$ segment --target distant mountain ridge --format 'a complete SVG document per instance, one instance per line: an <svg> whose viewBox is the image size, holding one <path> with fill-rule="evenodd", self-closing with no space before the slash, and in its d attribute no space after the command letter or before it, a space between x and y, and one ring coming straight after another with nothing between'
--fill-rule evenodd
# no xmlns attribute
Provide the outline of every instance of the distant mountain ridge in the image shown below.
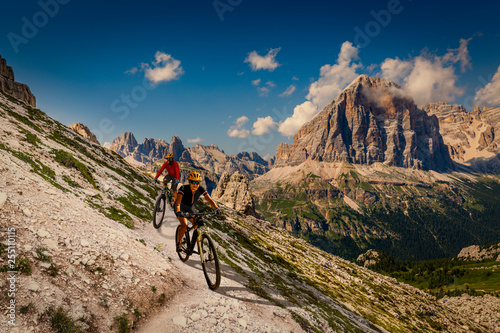
<svg viewBox="0 0 500 333"><path fill-rule="evenodd" d="M435 115L439 121L440 131L443 138L444 142L448 147L451 158L456 162L470 167L474 170L499 173L500 169L500 108L484 107L475 107L472 112L468 112L460 105L452 105L442 102L426 104L423 108L429 115Z"/></svg>
<svg viewBox="0 0 500 333"><path fill-rule="evenodd" d="M174 154L174 159L180 162L185 162L204 169L220 176L225 172L233 173L239 171L252 179L255 175L263 174L269 170L268 162L254 152L242 152L235 156L227 154L217 146L213 144L208 146L197 144L192 147L185 148L180 138L174 135L169 145L164 139L144 139L142 143L138 144L132 132L125 132L111 142L111 149L134 164L134 161L145 164L152 164L157 161L163 159L168 152Z"/></svg>

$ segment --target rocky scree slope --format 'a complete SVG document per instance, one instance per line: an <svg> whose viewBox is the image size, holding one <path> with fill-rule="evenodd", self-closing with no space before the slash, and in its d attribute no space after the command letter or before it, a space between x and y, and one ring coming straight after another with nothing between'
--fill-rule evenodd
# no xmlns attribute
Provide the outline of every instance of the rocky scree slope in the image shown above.
<svg viewBox="0 0 500 333"><path fill-rule="evenodd" d="M341 94L312 119L301 128L290 145L283 143L277 146L275 166L297 165L308 159L329 162L346 162L360 164L370 164L379 162L392 166L423 169L445 170L451 167L451 161L447 149L439 132L439 126L437 118L418 108L410 97L404 95L401 88L391 81L361 75L343 90Z"/></svg>
<svg viewBox="0 0 500 333"><path fill-rule="evenodd" d="M440 303L433 297L417 289L359 266L350 262L324 252L300 239L294 238L282 229L272 226L269 222L240 214L225 208L226 219L214 220L210 223L212 234L218 244L219 257L236 272L247 280L246 285L263 298L288 310L306 332L431 332L443 330L449 332L489 331L490 327L476 323L481 321L481 316L466 311L459 313L453 308ZM497 298L495 305L500 304Z"/></svg>
<svg viewBox="0 0 500 333"><path fill-rule="evenodd" d="M179 273L157 246L141 236L141 229L148 225L156 192L149 177L127 164L121 157L94 144L41 112L6 95L0 94L0 155L1 239L2 290L6 290L7 269L19 271L16 282L17 325L14 330L4 319L0 323L0 331L25 332L48 332L54 329L50 322L59 318L68 318L67 327L78 326L82 331L103 332L114 330L128 321L128 326L162 307L182 284ZM16 267L6 267L7 230L15 228ZM2 302L9 302L7 294L2 293Z"/></svg>

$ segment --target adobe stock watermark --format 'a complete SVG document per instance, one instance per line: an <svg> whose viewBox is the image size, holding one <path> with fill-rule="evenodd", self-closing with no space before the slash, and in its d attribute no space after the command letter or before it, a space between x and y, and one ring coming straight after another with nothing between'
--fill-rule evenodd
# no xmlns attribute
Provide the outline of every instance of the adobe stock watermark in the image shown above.
<svg viewBox="0 0 500 333"><path fill-rule="evenodd" d="M212 4L221 22L224 21L224 14L227 12L231 12L244 1L242 0L214 0Z"/></svg>
<svg viewBox="0 0 500 333"><path fill-rule="evenodd" d="M276 135L276 131L270 131L268 134L260 135L259 136L253 135L247 137L244 141L240 143L238 147L238 151L243 152L243 151L250 152L254 151L257 152L261 152L272 143ZM272 112L278 121L282 121L286 119L292 115L285 106L281 111L275 108L272 109Z"/></svg>
<svg viewBox="0 0 500 333"><path fill-rule="evenodd" d="M6 293L8 297L8 305L6 306L7 310L7 321L10 326L15 326L16 322L16 300L17 284L16 257L16 229L13 227L7 229L7 268L8 269L7 274L8 274L7 278Z"/></svg>
<svg viewBox="0 0 500 333"><path fill-rule="evenodd" d="M110 108L112 113L116 114L121 121L127 119L133 109L136 109L142 101L143 102L147 97L149 92L153 90L157 87L157 84L151 85L148 79L144 77L142 84L137 85L131 89L129 93L123 93L111 103ZM116 128L115 123L112 119L106 117L99 120L98 129L93 129L91 130L96 136L99 142L102 142L104 135L108 135L114 132Z"/></svg>
<svg viewBox="0 0 500 333"><path fill-rule="evenodd" d="M389 0L387 4L387 9L383 9L377 12L373 10L370 11L371 16L375 19L370 21L365 24L364 29L359 28L358 26L354 27L355 35L353 41L355 46L358 46L359 48L363 48L367 46L371 43L372 39L376 37L381 33L382 29L387 27L391 23L393 15L397 15L401 13L404 8L399 0Z"/></svg>
<svg viewBox="0 0 500 333"><path fill-rule="evenodd" d="M19 46L23 44L28 44L30 40L36 37L40 29L46 26L50 20L50 18L54 18L59 12L61 4L62 5L68 4L71 0L39 0L38 4L41 9L33 14L30 20L25 15L21 19L22 22L20 34L8 32L7 37L16 54L19 52Z"/></svg>

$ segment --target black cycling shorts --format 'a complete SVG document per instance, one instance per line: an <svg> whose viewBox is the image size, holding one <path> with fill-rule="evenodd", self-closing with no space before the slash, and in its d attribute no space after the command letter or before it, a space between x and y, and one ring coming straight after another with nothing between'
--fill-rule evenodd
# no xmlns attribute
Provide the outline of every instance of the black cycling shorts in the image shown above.
<svg viewBox="0 0 500 333"><path fill-rule="evenodd" d="M164 178L163 181L166 187L167 186L168 182L172 181L171 189L174 191L177 191L178 182L175 182L174 180L175 178L167 174Z"/></svg>

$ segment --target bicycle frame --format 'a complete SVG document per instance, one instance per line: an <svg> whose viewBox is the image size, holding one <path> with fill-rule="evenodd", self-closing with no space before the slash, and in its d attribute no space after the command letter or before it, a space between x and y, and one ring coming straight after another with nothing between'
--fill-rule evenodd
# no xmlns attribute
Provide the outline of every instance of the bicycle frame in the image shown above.
<svg viewBox="0 0 500 333"><path fill-rule="evenodd" d="M196 252L194 252L194 247L196 243L198 246L198 254L200 255L201 261L203 264L204 262L204 257L200 254L204 252L203 251L201 240L203 235L209 233L209 228L204 226L199 227L195 229L196 223L193 226L189 227L186 231L187 235L186 237L188 244L189 255L190 255ZM189 235L190 237L189 232L193 230L194 229L193 233L190 239ZM195 239L196 237L196 241L195 243Z"/></svg>

